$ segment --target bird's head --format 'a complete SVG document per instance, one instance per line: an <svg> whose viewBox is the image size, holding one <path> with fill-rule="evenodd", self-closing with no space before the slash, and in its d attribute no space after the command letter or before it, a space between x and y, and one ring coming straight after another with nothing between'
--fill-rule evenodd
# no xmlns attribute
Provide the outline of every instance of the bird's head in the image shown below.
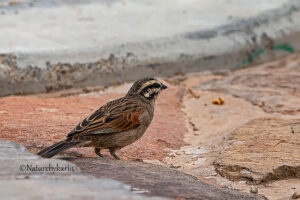
<svg viewBox="0 0 300 200"><path fill-rule="evenodd" d="M137 80L132 86L127 94L127 96L133 96L138 95L145 99L146 99L149 101L155 101L155 100L160 92L165 89L167 89L167 86L162 83L158 80L154 78L142 78L144 79Z"/></svg>

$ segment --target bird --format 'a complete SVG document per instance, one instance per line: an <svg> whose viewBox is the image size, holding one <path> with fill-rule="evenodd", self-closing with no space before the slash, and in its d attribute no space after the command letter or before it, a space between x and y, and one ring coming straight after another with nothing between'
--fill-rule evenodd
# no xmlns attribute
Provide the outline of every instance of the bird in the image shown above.
<svg viewBox="0 0 300 200"><path fill-rule="evenodd" d="M75 147L94 147L94 151L98 156L103 157L101 150L104 149L108 149L110 153L115 159L120 160L119 156L115 153L120 149L133 143L142 137L151 123L154 113L155 102L161 91L167 89L167 86L156 78L143 78L136 81L131 87L125 96L111 101L105 104L81 121L72 131L67 134L66 139L56 143L38 152L38 155L45 158L50 158L63 151Z"/></svg>

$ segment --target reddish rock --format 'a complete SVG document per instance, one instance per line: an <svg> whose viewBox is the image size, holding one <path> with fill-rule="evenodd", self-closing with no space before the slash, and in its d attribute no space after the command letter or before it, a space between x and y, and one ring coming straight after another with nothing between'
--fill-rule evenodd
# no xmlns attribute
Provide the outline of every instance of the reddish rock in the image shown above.
<svg viewBox="0 0 300 200"><path fill-rule="evenodd" d="M65 138L66 134L73 129L76 124L86 116L108 101L120 97L124 95L124 91L116 93L112 92L96 93L92 95L84 97L47 98L25 97L8 97L0 99L0 139L9 140L25 145L31 151L35 153L41 149ZM155 115L152 123L145 135L137 142L121 150L120 156L129 159L162 159L167 153L165 148L179 148L183 143L183 135L185 131L183 116L180 106L180 100L183 92L178 88L170 86L169 89L161 94L156 103ZM92 156L96 156L93 151L93 148L81 148L79 149L69 150L66 152L72 152L72 155L78 155L87 157Z"/></svg>

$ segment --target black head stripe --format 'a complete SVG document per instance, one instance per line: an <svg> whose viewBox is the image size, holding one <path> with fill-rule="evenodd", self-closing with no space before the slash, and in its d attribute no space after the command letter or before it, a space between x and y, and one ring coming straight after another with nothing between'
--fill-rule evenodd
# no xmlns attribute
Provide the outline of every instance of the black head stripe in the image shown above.
<svg viewBox="0 0 300 200"><path fill-rule="evenodd" d="M149 85L142 90L141 93L142 94L144 94L151 90L151 89L155 88L159 88L162 86L158 83L154 83L150 85Z"/></svg>
<svg viewBox="0 0 300 200"><path fill-rule="evenodd" d="M156 82L159 86L160 82L157 79L153 78L142 78L144 79L140 79L135 82L130 89L127 94L127 96L135 95L137 94L141 94L142 90L149 86L155 84Z"/></svg>
<svg viewBox="0 0 300 200"><path fill-rule="evenodd" d="M155 98L158 94L159 93L152 93L149 97L145 97L149 100L151 100Z"/></svg>
<svg viewBox="0 0 300 200"><path fill-rule="evenodd" d="M159 94L160 90L158 87L146 87L145 90L144 88L140 94L149 100L152 100Z"/></svg>

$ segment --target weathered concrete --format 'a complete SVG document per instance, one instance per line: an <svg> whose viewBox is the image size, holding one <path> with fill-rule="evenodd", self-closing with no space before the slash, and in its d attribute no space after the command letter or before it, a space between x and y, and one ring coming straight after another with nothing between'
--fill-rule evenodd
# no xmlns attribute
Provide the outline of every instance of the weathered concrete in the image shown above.
<svg viewBox="0 0 300 200"><path fill-rule="evenodd" d="M108 179L97 179L81 172L77 166L67 161L55 159L43 159L36 155L30 153L22 146L13 142L0 140L0 188L1 198L10 200L25 199L31 200L32 199L99 199L108 200L113 199L117 200L121 199L128 200L140 200L145 199L162 200L166 198L151 197L147 197L132 193L130 186L114 180Z"/></svg>
<svg viewBox="0 0 300 200"><path fill-rule="evenodd" d="M77 177L81 177L80 171L78 167L65 161L54 159L48 160L50 159L42 159L38 156L28 152L24 147L19 144L8 141L0 140L0 158L1 162L0 169L0 179L10 179L19 178L23 179L33 177L37 178L38 177L49 177L47 176L55 177L64 176L72 178ZM49 167L49 170L35 171L37 165L40 167ZM60 171L60 169L55 170L56 166L62 167Z"/></svg>
<svg viewBox="0 0 300 200"><path fill-rule="evenodd" d="M129 186L124 184L120 182L109 179L96 179L84 180L80 179L70 180L43 180L39 179L27 180L0 180L0 190L2 198L8 200L17 200L21 199L28 200L36 199L55 200L67 200L71 199L78 200L86 199L93 200L157 200L167 200L167 198L153 197L146 197L136 194L132 193Z"/></svg>
<svg viewBox="0 0 300 200"><path fill-rule="evenodd" d="M201 1L196 3L192 0L186 1L112 1L41 1L25 1L8 5L8 0L1 4L0 9L1 18L0 23L0 95L21 94L46 92L73 87L78 87L98 85L107 85L136 79L143 76L166 76L182 72L187 72L208 69L219 69L240 67L256 61L269 59L287 52L292 52L300 49L299 35L300 31L300 5L298 1L278 0L270 2L264 1Z"/></svg>

